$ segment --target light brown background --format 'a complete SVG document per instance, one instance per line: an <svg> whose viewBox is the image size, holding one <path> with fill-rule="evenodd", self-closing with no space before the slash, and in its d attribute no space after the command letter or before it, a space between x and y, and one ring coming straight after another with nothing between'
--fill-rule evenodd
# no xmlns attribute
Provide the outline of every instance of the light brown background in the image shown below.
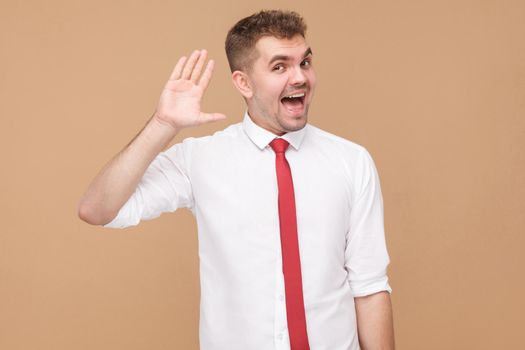
<svg viewBox="0 0 525 350"><path fill-rule="evenodd" d="M196 225L190 211L182 210L122 231L90 226L77 218L77 201L100 168L140 130L153 111L163 86L177 58L196 48L207 48L218 65L204 102L205 110L227 113L228 120L181 132L174 141L179 143L184 137L206 135L242 120L243 102L231 85L223 47L226 32L235 21L262 8L297 9L307 20L319 83L309 122L367 147L377 164L383 189L397 349L522 349L525 342L524 222L525 176L525 3L521 1L273 1L259 2L171 1L1 1L0 6L0 143L2 166L0 186L2 223L0 238L0 349L198 349L199 288Z"/></svg>

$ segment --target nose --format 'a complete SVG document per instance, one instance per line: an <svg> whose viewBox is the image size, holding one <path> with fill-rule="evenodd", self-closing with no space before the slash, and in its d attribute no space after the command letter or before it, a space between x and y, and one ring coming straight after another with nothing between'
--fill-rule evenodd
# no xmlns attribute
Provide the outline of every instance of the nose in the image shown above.
<svg viewBox="0 0 525 350"><path fill-rule="evenodd" d="M291 75L289 79L291 85L301 85L305 83L306 81L306 77L301 67L296 67L292 70L291 71Z"/></svg>

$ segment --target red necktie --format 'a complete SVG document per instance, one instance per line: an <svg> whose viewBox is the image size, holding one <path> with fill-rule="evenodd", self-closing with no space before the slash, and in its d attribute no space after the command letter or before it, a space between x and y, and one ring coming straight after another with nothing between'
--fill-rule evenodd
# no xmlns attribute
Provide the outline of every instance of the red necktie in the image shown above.
<svg viewBox="0 0 525 350"><path fill-rule="evenodd" d="M287 319L291 350L309 350L302 287L301 267L297 231L296 213L293 182L290 167L285 156L285 152L289 144L287 141L281 138L275 138L270 144L276 155L276 168L278 187L278 201L283 267L285 286Z"/></svg>

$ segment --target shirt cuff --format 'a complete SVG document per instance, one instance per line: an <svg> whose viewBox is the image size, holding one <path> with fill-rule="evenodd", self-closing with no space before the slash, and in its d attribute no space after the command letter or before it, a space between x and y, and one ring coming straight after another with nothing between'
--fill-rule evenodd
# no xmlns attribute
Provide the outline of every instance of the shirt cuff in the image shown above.
<svg viewBox="0 0 525 350"><path fill-rule="evenodd" d="M110 222L106 224L102 225L102 227L107 228L122 228L126 227L126 226L123 219L122 218L119 210L119 214Z"/></svg>
<svg viewBox="0 0 525 350"><path fill-rule="evenodd" d="M385 291L391 294L392 290L388 282L388 276L384 276L377 279L361 281L357 282L349 282L353 293L354 297L360 297L370 295L378 292Z"/></svg>
<svg viewBox="0 0 525 350"><path fill-rule="evenodd" d="M140 217L136 215L132 215L135 211L132 210L135 205L132 197L125 204L119 211L115 218L110 222L101 227L108 228L124 228L137 225L140 221Z"/></svg>

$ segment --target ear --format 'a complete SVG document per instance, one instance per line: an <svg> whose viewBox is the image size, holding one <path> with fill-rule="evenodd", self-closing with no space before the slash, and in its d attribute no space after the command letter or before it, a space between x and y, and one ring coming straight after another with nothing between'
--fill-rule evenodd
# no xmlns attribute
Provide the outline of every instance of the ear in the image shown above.
<svg viewBox="0 0 525 350"><path fill-rule="evenodd" d="M232 73L232 81L234 85L244 98L248 99L252 97L253 96L253 92L248 75L241 71L237 70Z"/></svg>

